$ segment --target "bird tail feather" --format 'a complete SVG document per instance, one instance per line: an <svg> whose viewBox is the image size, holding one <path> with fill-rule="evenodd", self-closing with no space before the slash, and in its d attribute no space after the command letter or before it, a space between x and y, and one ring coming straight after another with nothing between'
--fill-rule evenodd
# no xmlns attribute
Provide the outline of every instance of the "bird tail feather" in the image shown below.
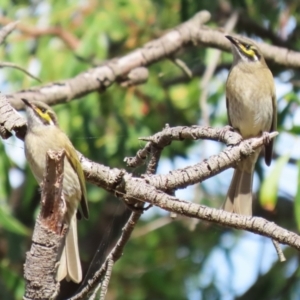
<svg viewBox="0 0 300 300"><path fill-rule="evenodd" d="M77 227L77 223L76 214L74 214L71 220L68 233L67 234L64 248L61 256L60 263L57 273L56 280L59 281L63 280L65 278L69 281L71 280L76 283L81 282L82 278L82 272L78 246Z"/></svg>
<svg viewBox="0 0 300 300"><path fill-rule="evenodd" d="M252 215L252 191L253 171L250 173L236 169L233 176L227 196L222 208L226 211L244 215Z"/></svg>

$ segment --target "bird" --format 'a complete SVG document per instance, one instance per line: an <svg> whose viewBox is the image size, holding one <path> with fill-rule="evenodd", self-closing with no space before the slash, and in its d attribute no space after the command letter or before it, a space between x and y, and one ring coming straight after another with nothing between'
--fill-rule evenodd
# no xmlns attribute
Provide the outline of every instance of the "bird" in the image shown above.
<svg viewBox="0 0 300 300"><path fill-rule="evenodd" d="M34 176L41 187L46 167L46 154L48 150L58 151L63 149L65 151L63 184L62 191L62 199L67 209L64 221L69 227L66 237L64 248L62 252L55 280L60 281L64 279L70 280L76 283L80 283L82 279L82 271L79 254L77 232L77 213L78 205L80 202L82 213L86 219L89 215L84 175L76 150L67 136L59 127L57 116L54 112L47 104L37 101L30 101L22 99L25 105L28 122L27 130L24 141L25 143L25 155Z"/></svg>
<svg viewBox="0 0 300 300"><path fill-rule="evenodd" d="M273 76L258 46L252 40L242 37L243 38L226 35L225 37L230 41L233 55L233 62L226 83L226 103L229 125L245 139L263 136L267 137L266 133L275 131L277 126L277 105L275 91L275 86ZM252 155L237 163L231 183L224 203L222 207L225 211L231 212L243 215L252 215L252 184L255 165L262 148L260 146ZM273 140L269 140L265 147L265 162L268 167L271 163L273 148Z"/></svg>

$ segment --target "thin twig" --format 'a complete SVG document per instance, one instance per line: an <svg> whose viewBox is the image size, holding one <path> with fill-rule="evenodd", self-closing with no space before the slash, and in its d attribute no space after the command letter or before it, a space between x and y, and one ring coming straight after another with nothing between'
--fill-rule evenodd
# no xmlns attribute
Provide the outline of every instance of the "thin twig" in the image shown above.
<svg viewBox="0 0 300 300"><path fill-rule="evenodd" d="M131 236L132 232L140 218L143 212L144 202L134 200L134 204L135 209L132 213L128 221L125 225L122 231L122 234L112 251L110 252L105 261L102 265L98 271L96 271L92 278L88 280L87 286L82 289L79 293L69 300L81 299L85 299L86 295L90 295L90 299L94 299L94 298L100 288L100 299L104 299L107 292L109 282L112 269L114 264L122 255L123 249ZM150 175L155 173L157 168L162 149L159 148L155 145L151 145L150 149L151 157L146 170L145 174Z"/></svg>
<svg viewBox="0 0 300 300"><path fill-rule="evenodd" d="M17 65L13 63L7 62L1 62L0 64L0 68L5 67L7 67L17 69L21 71L33 79L34 79L41 83L42 81L37 77L32 74L25 69L20 66Z"/></svg>
<svg viewBox="0 0 300 300"><path fill-rule="evenodd" d="M188 78L192 78L193 75L191 70L190 69L186 64L185 62L178 58L171 58L169 59L185 73Z"/></svg>
<svg viewBox="0 0 300 300"><path fill-rule="evenodd" d="M107 266L105 276L101 285L101 289L100 298L99 300L104 300L106 296L108 288L108 286L111 276L114 263L113 259L110 257L108 257L107 262Z"/></svg>
<svg viewBox="0 0 300 300"><path fill-rule="evenodd" d="M69 31L65 30L59 26L53 27L43 28L39 28L36 26L29 26L21 23L17 25L17 29L25 35L29 36L30 38L34 37L35 38L43 37L48 35L53 36L59 37L71 51L75 51L78 47L80 44L80 40L74 35ZM0 15L0 23L3 24L11 24L9 23L13 21L12 20L2 15L1 17ZM17 22L14 23L18 23L18 20Z"/></svg>
<svg viewBox="0 0 300 300"><path fill-rule="evenodd" d="M91 292L92 294L94 290L102 280L106 272L107 264L108 259L112 259L115 263L122 255L124 247L128 241L134 228L137 221L139 220L141 213L133 212L130 217L129 221L126 224L123 229L122 234L114 248L111 251L104 262L99 270L94 274L92 278L88 280L86 286L77 294L69 299L70 300L86 299Z"/></svg>
<svg viewBox="0 0 300 300"><path fill-rule="evenodd" d="M16 25L20 22L18 21L14 21L16 22L11 22L6 25L2 28L1 27L0 34L0 45L4 42L6 38L16 27Z"/></svg>
<svg viewBox="0 0 300 300"><path fill-rule="evenodd" d="M171 144L172 141L181 141L187 139L191 140L204 139L208 139L213 140L220 141L224 143L233 145L238 143L243 139L238 133L231 131L230 127L217 129L205 126L201 126L183 127L185 126L170 127L167 123L162 131L157 133L152 136L148 137L142 137L138 139L149 142L143 148L138 151L135 157L126 157L124 160L129 167L136 167L144 163L147 157L151 152L152 143L161 149Z"/></svg>
<svg viewBox="0 0 300 300"><path fill-rule="evenodd" d="M273 244L275 248L280 262L282 262L286 261L286 259L282 250L279 243L276 240L272 239Z"/></svg>

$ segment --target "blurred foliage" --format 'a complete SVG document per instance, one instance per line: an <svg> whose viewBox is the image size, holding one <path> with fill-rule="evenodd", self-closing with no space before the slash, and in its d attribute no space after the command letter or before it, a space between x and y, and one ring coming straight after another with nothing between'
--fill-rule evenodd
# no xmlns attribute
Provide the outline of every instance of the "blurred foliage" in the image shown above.
<svg viewBox="0 0 300 300"><path fill-rule="evenodd" d="M264 180L261 186L260 193L259 198L260 196L260 202L263 207L267 210L273 211L275 208L277 201L277 197L280 177L284 168L288 162L291 155L287 154L286 155L282 155L274 164L274 166L268 177Z"/></svg>
<svg viewBox="0 0 300 300"><path fill-rule="evenodd" d="M169 29L192 17L196 12L205 9L211 12L213 18L207 25L214 28L223 26L234 11L239 11L241 16L236 26L237 32L278 45L296 49L300 49L300 2L296 0L285 1L221 0L217 1L175 0L145 0L85 1L71 0L66 2L50 0L34 1L2 0L0 10L0 24L4 25L5 19L20 20L20 29L12 33L0 49L0 59L23 66L36 75L45 83L71 78L93 66L115 57L119 57L162 35ZM266 243L266 239L255 239L255 245L247 251L238 254L234 251L246 240L251 242L254 236L231 231L201 222L191 231L192 220L180 219L154 231L147 232L147 226L164 215L160 210L152 208L146 213L137 230L145 230L144 234L132 239L126 247L123 258L115 265L107 299L137 300L142 299L236 299L298 299L299 291L298 255L295 250L287 249L288 262L284 264L275 263L275 250L266 253L274 258L262 269L263 261L249 254ZM149 67L150 77L146 84L125 89L115 84L104 92L89 94L82 99L55 106L62 129L67 133L77 149L90 159L112 167L126 168L122 159L127 156L133 156L143 145L139 137L148 136L162 129L167 122L170 126L202 124L203 114L208 113L210 126L224 126L227 121L224 96L224 86L232 58L230 53L223 53L217 69L208 87L208 112L204 111L199 102L201 91L201 76L210 62L212 50L199 46L180 51L178 55L191 69L198 70L197 76L190 80L183 75L181 70L169 60L163 60ZM40 196L37 185L25 162L22 146L11 138L0 145L0 299L21 299L24 283L22 277L25 254L30 245L30 235L38 209ZM278 127L281 134L276 141L275 158L284 156L266 172L261 161L257 167L259 177L258 188L264 183L260 195L263 204L256 203L255 214L263 216L296 232L300 228L299 207L299 196L300 184L298 172L299 144L299 70L286 70L281 66L270 65L276 80L278 96ZM116 208L120 204L112 196L94 186L88 185L88 194L91 216L89 221L82 221L79 225L81 256L85 272L99 243L109 249L108 240L114 241L120 232L114 226L121 226L124 221ZM188 165L197 162L222 149L220 145L204 142L194 143L187 141L174 143L163 151L164 158L160 168L163 172L169 171L169 166L178 167L178 157ZM186 198L215 207L220 207L229 184L229 176L222 174L186 192ZM39 85L36 81L15 70L3 68L0 72L1 93L9 93ZM63 283L61 299L75 292L74 286ZM62 35L47 34L46 29L54 26ZM298 189L294 216L292 202L296 193ZM143 168L129 170L138 175L143 172ZM43 30L44 34L36 35L37 30ZM67 34L70 39L63 39Z"/></svg>

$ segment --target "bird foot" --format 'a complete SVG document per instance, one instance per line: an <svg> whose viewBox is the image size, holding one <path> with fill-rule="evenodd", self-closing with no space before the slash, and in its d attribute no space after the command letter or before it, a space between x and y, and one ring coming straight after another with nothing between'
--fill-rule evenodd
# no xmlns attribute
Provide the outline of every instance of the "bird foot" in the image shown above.
<svg viewBox="0 0 300 300"><path fill-rule="evenodd" d="M219 141L225 142L227 146L233 146L239 144L243 139L239 132L239 130L229 125L226 125L225 127L221 129L219 137Z"/></svg>
<svg viewBox="0 0 300 300"><path fill-rule="evenodd" d="M220 140L224 140L225 139L225 135L228 131L233 132L234 132L234 128L232 126L228 125L224 126L220 131Z"/></svg>
<svg viewBox="0 0 300 300"><path fill-rule="evenodd" d="M269 132L265 131L263 132L262 133L263 141L265 145L268 145L271 141L270 137L269 136Z"/></svg>

